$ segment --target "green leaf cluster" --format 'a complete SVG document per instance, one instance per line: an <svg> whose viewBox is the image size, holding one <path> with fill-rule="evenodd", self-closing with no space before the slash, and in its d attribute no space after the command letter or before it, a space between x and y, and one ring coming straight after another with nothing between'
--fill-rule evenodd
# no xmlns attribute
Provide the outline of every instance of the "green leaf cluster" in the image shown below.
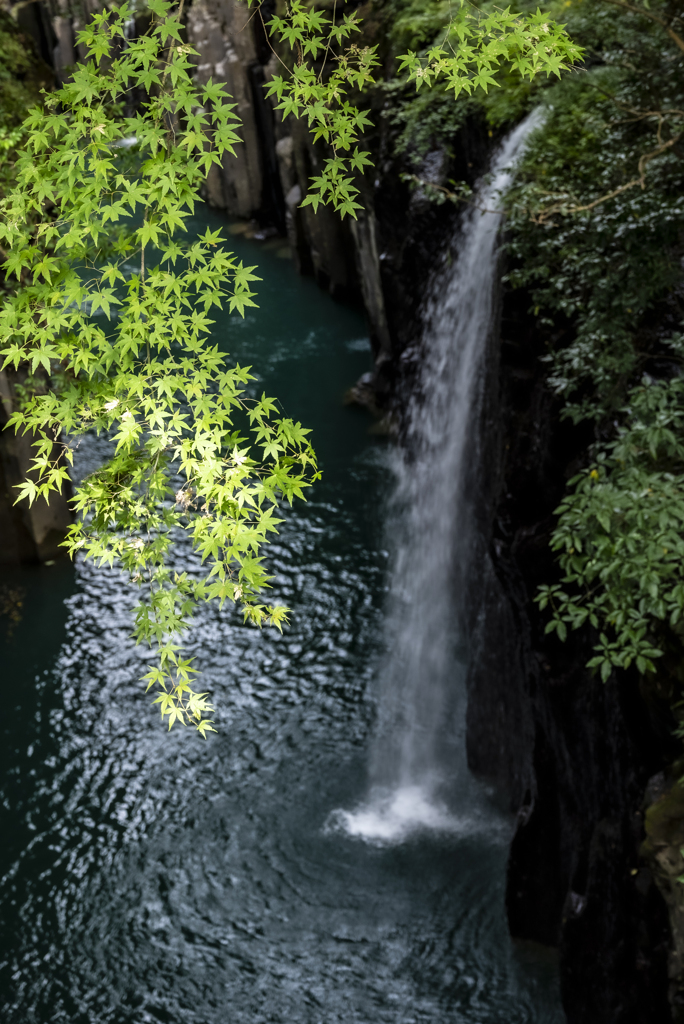
<svg viewBox="0 0 684 1024"><path fill-rule="evenodd" d="M321 204L331 204L340 215L356 218L361 205L357 200L359 190L354 183L354 175L372 163L370 156L359 148L360 135L370 123L369 110L360 110L352 98L373 83L373 68L377 66L376 47L360 46L350 42L352 35L360 31L358 16L344 14L340 20L308 5L301 0L291 0L286 19L275 15L268 24L270 34L290 47L296 55L294 66L288 73L274 76L267 86L266 94L276 98L276 108L284 116L305 117L314 141L322 140L333 154L324 160L321 174L312 178L311 187L301 206L311 205L315 213Z"/></svg>
<svg viewBox="0 0 684 1024"><path fill-rule="evenodd" d="M148 32L131 42L124 37L129 5L95 14L78 39L89 54L67 83L27 116L25 149L17 166L17 186L0 205L0 242L6 250L5 273L18 282L0 310L0 353L4 367L25 367L47 386L28 387L8 426L32 436L35 454L31 471L18 493L29 502L63 488L77 435L91 430L111 437L114 455L78 487L74 503L78 515L66 542L69 552L122 568L142 593L136 613L135 638L155 646L159 659L145 677L168 724L193 724L203 734L210 729L208 697L191 689L192 668L178 644L198 601L239 602L250 622L283 626L287 609L263 603L260 597L269 580L260 550L279 524L278 505L300 496L318 475L307 429L280 414L273 398L249 398L250 368L230 365L209 338L214 309L240 313L254 304L254 272L226 250L219 230L192 239L184 229L208 169L233 150L239 120L221 85L195 86L192 76L194 51L182 41L181 23L168 0L148 0L153 19ZM169 562L170 547L180 530L187 534L205 569L200 575L173 572ZM145 97L134 114L126 116L123 99L130 88Z"/></svg>
<svg viewBox="0 0 684 1024"><path fill-rule="evenodd" d="M541 74L560 76L561 71L568 70L582 57L583 49L569 39L564 27L539 10L531 14L516 12L509 7L504 10L481 11L461 0L458 10L450 20L442 40L421 54L410 50L399 57L399 70L407 72L409 80L415 82L416 89L439 82L457 98L464 92L469 95L479 88L487 92L490 87L499 87L495 73L503 66L518 73L523 80L530 80Z"/></svg>
<svg viewBox="0 0 684 1024"><path fill-rule="evenodd" d="M565 575L561 584L541 587L537 599L542 609L550 607L554 615L545 628L565 640L568 628L576 629L588 622L601 634L589 667L598 668L605 680L614 668L627 668L634 661L640 672L655 671L654 660L664 654L655 636L667 627L681 640L684 636L684 380L680 375L666 381L647 376L629 392L622 425L615 439L595 447L593 464L569 480L569 491L556 511L559 519L551 540ZM682 350L682 338L676 338L672 344Z"/></svg>
<svg viewBox="0 0 684 1024"><path fill-rule="evenodd" d="M563 28L543 13L521 14L495 8L485 12L461 3L455 17L449 4L429 2L407 12L401 3L391 2L382 10L390 46L404 38L438 37L439 41L418 54L410 51L399 58L393 75L382 87L390 101L385 113L388 123L408 122L404 141L426 140L436 129L454 132L468 114L468 108L454 104L454 97L464 97L500 84L492 76L499 72L515 77L515 83L562 71L581 56L581 50L570 41ZM358 95L375 85L375 69L379 66L378 45L359 45L351 42L362 27L357 14L338 16L335 2L331 16L299 0L291 0L285 17L276 16L268 23L271 35L294 50L295 62L289 73L273 76L266 93L275 97L282 115L306 119L314 140L324 142L332 154L324 160L322 172L311 180L312 187L301 205L314 207L329 203L343 216L356 217L360 206L355 176L372 163L370 155L359 148L361 134L370 125L369 110L359 109ZM410 82L429 87L418 98L406 103L402 95ZM440 81L455 95L447 99L438 92L426 100L426 92Z"/></svg>

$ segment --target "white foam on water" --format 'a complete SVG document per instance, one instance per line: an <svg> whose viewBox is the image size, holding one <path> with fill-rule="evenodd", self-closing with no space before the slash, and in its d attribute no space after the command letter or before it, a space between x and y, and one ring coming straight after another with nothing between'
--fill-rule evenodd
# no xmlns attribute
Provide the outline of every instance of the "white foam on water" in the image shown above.
<svg viewBox="0 0 684 1024"><path fill-rule="evenodd" d="M475 824L472 820L455 815L440 801L434 795L429 788L418 785L406 785L389 792L385 791L372 793L369 800L352 811L337 808L329 817L324 828L325 833L340 832L376 845L391 845L405 842L411 835L422 832L457 834L472 831Z"/></svg>

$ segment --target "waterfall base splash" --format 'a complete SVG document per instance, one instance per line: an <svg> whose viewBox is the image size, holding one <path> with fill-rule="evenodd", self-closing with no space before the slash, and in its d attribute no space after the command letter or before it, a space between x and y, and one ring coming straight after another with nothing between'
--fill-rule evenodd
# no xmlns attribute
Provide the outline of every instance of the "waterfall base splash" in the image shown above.
<svg viewBox="0 0 684 1024"><path fill-rule="evenodd" d="M435 794L435 786L413 784L400 786L395 789L375 789L371 792L369 800L352 811L336 809L329 817L324 828L325 832L341 832L374 845L392 845L404 842L414 834L428 832L454 835L471 833L478 830L478 822L471 816L463 816L452 813Z"/></svg>

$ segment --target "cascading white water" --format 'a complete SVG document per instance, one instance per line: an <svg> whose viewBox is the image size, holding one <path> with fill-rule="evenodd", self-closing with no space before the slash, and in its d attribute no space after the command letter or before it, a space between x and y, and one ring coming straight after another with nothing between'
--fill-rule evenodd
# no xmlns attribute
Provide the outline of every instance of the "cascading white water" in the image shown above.
<svg viewBox="0 0 684 1024"><path fill-rule="evenodd" d="M487 470L479 465L476 424L482 396L484 356L494 317L500 215L496 204L511 182L514 165L531 130L539 123L539 114L533 113L514 130L494 156L489 174L480 184L464 220L457 260L436 277L427 303L420 375L407 416L407 444L395 454L397 484L394 505L399 511L391 526L394 561L386 620L386 656L379 678L379 723L370 765L371 792L368 802L353 812L335 812L334 824L372 841L399 841L416 828L457 829L464 816L455 812L454 793L461 808L468 780L462 732L465 715L465 673L463 620L468 594L472 529L472 485L476 474ZM446 782L450 791L447 810Z"/></svg>

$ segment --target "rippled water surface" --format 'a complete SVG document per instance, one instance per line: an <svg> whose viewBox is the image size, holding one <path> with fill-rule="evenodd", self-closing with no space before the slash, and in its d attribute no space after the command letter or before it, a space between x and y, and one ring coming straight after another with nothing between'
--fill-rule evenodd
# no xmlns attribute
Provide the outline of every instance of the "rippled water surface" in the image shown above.
<svg viewBox="0 0 684 1024"><path fill-rule="evenodd" d="M363 805L385 578L381 505L390 485L383 442L372 438L365 413L342 405L342 393L370 364L363 318L329 299L271 249L236 238L234 247L261 270L260 308L243 322L219 323L216 334L232 356L255 367L262 387L281 398L287 412L312 427L325 475L308 502L292 511L268 558L276 577L275 594L295 611L286 635L244 627L231 611L206 608L198 617L190 643L217 706L220 733L205 743L189 732L164 733L137 681L145 659L129 640L131 598L113 571L64 564L1 572L0 584L23 592L22 621L0 637L2 704L0 864L0 1020L5 1024L262 1024L375 1024L381 1022L560 1024L554 964L542 954L510 943L503 918L503 888L509 825L493 808L450 829L415 831L402 842L370 844L334 826L344 809ZM82 473L102 455L99 445L85 441L80 451Z"/></svg>

